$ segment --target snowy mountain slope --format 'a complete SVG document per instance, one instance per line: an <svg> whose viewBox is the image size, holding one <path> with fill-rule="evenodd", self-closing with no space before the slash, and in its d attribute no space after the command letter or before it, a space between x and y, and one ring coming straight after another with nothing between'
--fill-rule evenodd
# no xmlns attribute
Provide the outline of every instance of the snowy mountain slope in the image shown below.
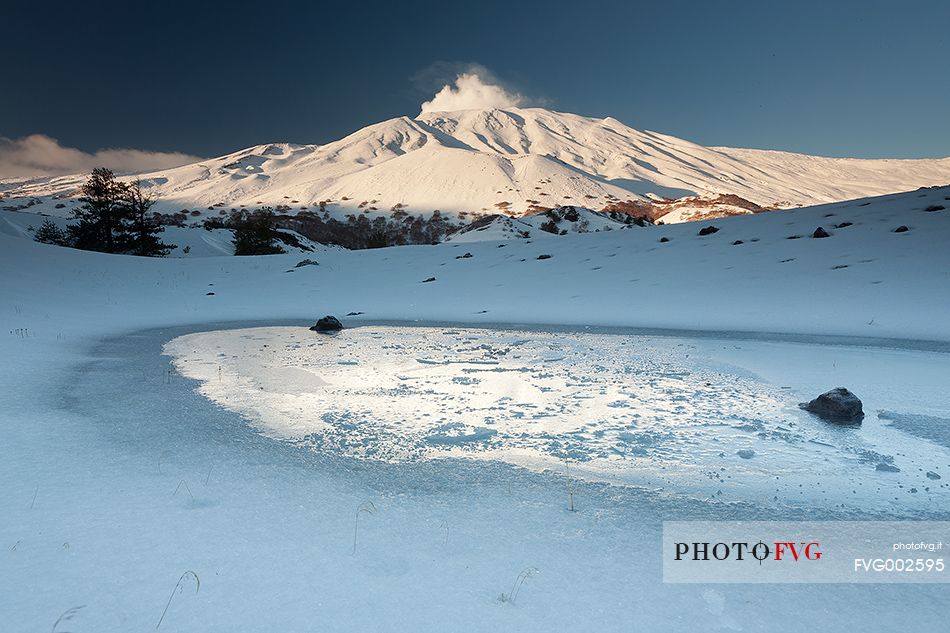
<svg viewBox="0 0 950 633"><path fill-rule="evenodd" d="M466 242L517 239L537 239L579 233L593 233L624 229L635 225L633 216L595 212L581 207L563 206L544 211L535 212L515 218L499 214L493 214L484 216L448 236L445 242Z"/></svg>
<svg viewBox="0 0 950 633"><path fill-rule="evenodd" d="M490 241L498 241L514 239L527 239L532 236L536 229L535 224L529 222L524 219L514 218L498 214L492 214L481 218L475 221L449 236L445 241L459 243ZM554 237L553 234L539 231L537 237L541 238L548 237Z"/></svg>
<svg viewBox="0 0 950 633"><path fill-rule="evenodd" d="M656 222L661 222L666 224L750 214L770 210L737 196L726 194L717 195L689 196L674 200L655 201L650 209L649 217Z"/></svg>
<svg viewBox="0 0 950 633"><path fill-rule="evenodd" d="M166 213L187 210L197 217L222 214L233 208L280 207L285 213L305 209L328 212L338 217L350 213L387 214L398 208L412 214L429 214L436 209L463 217L496 213L517 216L534 209L574 204L597 210L621 201L733 194L763 207L782 208L876 195L950 182L950 160L866 160L827 158L772 151L705 147L671 136L633 129L611 118L597 119L533 108L423 113L417 118L400 117L372 125L327 145L266 144L190 165L139 175L161 198L155 209ZM0 208L38 210L67 216L83 175L0 182Z"/></svg>

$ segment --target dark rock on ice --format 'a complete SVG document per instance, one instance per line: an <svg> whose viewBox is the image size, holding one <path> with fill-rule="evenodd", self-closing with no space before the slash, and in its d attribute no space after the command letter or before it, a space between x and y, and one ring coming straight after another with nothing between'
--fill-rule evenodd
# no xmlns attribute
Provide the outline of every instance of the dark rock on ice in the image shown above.
<svg viewBox="0 0 950 633"><path fill-rule="evenodd" d="M909 231L909 228L905 225L901 225L894 230L895 233L900 233Z"/></svg>
<svg viewBox="0 0 950 633"><path fill-rule="evenodd" d="M714 234L720 230L716 227L711 225L702 228L697 235L704 236Z"/></svg>
<svg viewBox="0 0 950 633"><path fill-rule="evenodd" d="M810 402L799 404L801 408L812 413L825 420L830 422L852 424L860 424L864 416L862 401L846 388L840 387L822 394Z"/></svg>
<svg viewBox="0 0 950 633"><path fill-rule="evenodd" d="M822 227L818 227L811 236L814 238L825 238L830 237L830 234Z"/></svg>

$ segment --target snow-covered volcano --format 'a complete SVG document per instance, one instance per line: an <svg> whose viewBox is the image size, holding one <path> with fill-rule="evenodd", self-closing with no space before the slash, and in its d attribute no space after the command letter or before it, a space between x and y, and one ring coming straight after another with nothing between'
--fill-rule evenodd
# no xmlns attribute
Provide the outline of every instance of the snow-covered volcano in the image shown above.
<svg viewBox="0 0 950 633"><path fill-rule="evenodd" d="M785 152L701 146L672 136L634 129L612 118L598 119L534 108L511 108L421 113L417 118L399 117L364 128L340 140L324 145L266 144L185 166L139 175L160 196L159 211L218 216L224 209L272 206L289 213L306 209L334 214L431 214L434 210L466 217L495 213L517 216L539 209L570 205L599 210L627 202L693 197L700 202L728 194L767 208L785 208L896 192L950 182L950 158L935 160L865 160L819 157ZM4 208L37 207L30 210L68 215L83 175L0 182ZM674 219L681 220L704 214L679 211Z"/></svg>

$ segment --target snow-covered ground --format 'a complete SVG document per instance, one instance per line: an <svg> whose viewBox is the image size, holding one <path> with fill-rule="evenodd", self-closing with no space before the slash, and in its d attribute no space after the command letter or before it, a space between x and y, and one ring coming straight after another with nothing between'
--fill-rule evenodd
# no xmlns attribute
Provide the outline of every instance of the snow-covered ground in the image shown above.
<svg viewBox="0 0 950 633"><path fill-rule="evenodd" d="M621 326L692 330L794 333L950 341L950 282L945 245L950 238L950 186L864 200L706 222L564 236L555 239L402 247L356 251L328 248L305 256L320 265L293 269L301 254L256 258L205 257L198 260L146 260L60 249L0 233L0 248L10 274L0 280L5 303L22 309L9 314L11 328L46 325L59 333L95 335L169 324L245 318L313 318L328 313L364 312L366 318L491 323L534 323ZM50 306L68 306L70 318L53 318ZM810 237L821 226L831 235L820 240ZM710 225L719 231L702 237L698 233Z"/></svg>
<svg viewBox="0 0 950 633"><path fill-rule="evenodd" d="M869 200L706 222L534 240L349 251L327 248L309 256L320 264L294 268L302 255L152 260L84 252L36 244L12 230L0 231L0 391L0 502L5 520L0 524L0 630L116 631L154 629L168 604L160 630L518 630L531 631L826 630L831 622L861 630L944 631L948 594L943 586L698 586L661 584L659 547L662 520L894 517L947 519L947 393L950 332L950 188L937 188ZM421 413L444 410L446 397L472 412L511 383L541 407L558 405L541 387L577 395L572 379L590 381L595 415L570 454L569 474L553 449L548 472L507 450L521 448L545 457L541 432L518 437L514 406L497 420L497 459L469 459L457 438L469 429L411 420L404 446L423 447L424 458L377 460L319 441L309 430L328 408L308 394L317 379L336 384L338 400L414 369L436 393L419 393ZM860 429L832 429L795 410L794 403L841 384L864 397L869 415ZM551 376L519 371L519 382L444 383L444 378L484 378L456 362L507 349L512 368L549 368ZM681 329L686 338L530 331L542 324ZM299 325L331 313L354 327L331 339L302 329L236 332L228 328ZM364 393L371 412L407 416L398 400ZM644 408L622 399L614 372L626 366ZM368 324L387 320L459 323L429 331ZM572 422L548 419L544 433L562 441ZM534 569L513 603L501 600L524 570ZM705 473L691 489L689 477L661 469L664 454L682 472ZM239 382L265 393L230 403ZM629 440L629 455L601 458L600 452ZM467 329L493 323L512 325L516 333ZM774 489L753 476L782 469ZM273 437L285 423L296 442ZM488 428L482 412L465 424ZM571 486L578 512L566 510ZM810 238L819 225L832 236ZM632 429L619 430L625 409ZM574 414L586 403L565 401ZM719 232L698 236L711 223Z"/></svg>

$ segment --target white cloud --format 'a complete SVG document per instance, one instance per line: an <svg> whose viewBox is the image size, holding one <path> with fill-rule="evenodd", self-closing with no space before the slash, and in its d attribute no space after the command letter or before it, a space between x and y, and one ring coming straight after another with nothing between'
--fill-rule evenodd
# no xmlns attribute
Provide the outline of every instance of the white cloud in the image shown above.
<svg viewBox="0 0 950 633"><path fill-rule="evenodd" d="M498 85L484 81L479 74L472 72L459 73L453 84L446 84L441 89L431 100L423 103L421 107L421 113L478 109L518 107L526 101L522 95L510 92Z"/></svg>
<svg viewBox="0 0 950 633"><path fill-rule="evenodd" d="M96 167L106 167L118 173L132 173L168 168L199 161L199 157L176 152L155 152L132 149L105 149L90 153L78 149L61 146L57 140L44 135L36 134L17 139L0 138L0 177L28 177L71 174L87 172Z"/></svg>

